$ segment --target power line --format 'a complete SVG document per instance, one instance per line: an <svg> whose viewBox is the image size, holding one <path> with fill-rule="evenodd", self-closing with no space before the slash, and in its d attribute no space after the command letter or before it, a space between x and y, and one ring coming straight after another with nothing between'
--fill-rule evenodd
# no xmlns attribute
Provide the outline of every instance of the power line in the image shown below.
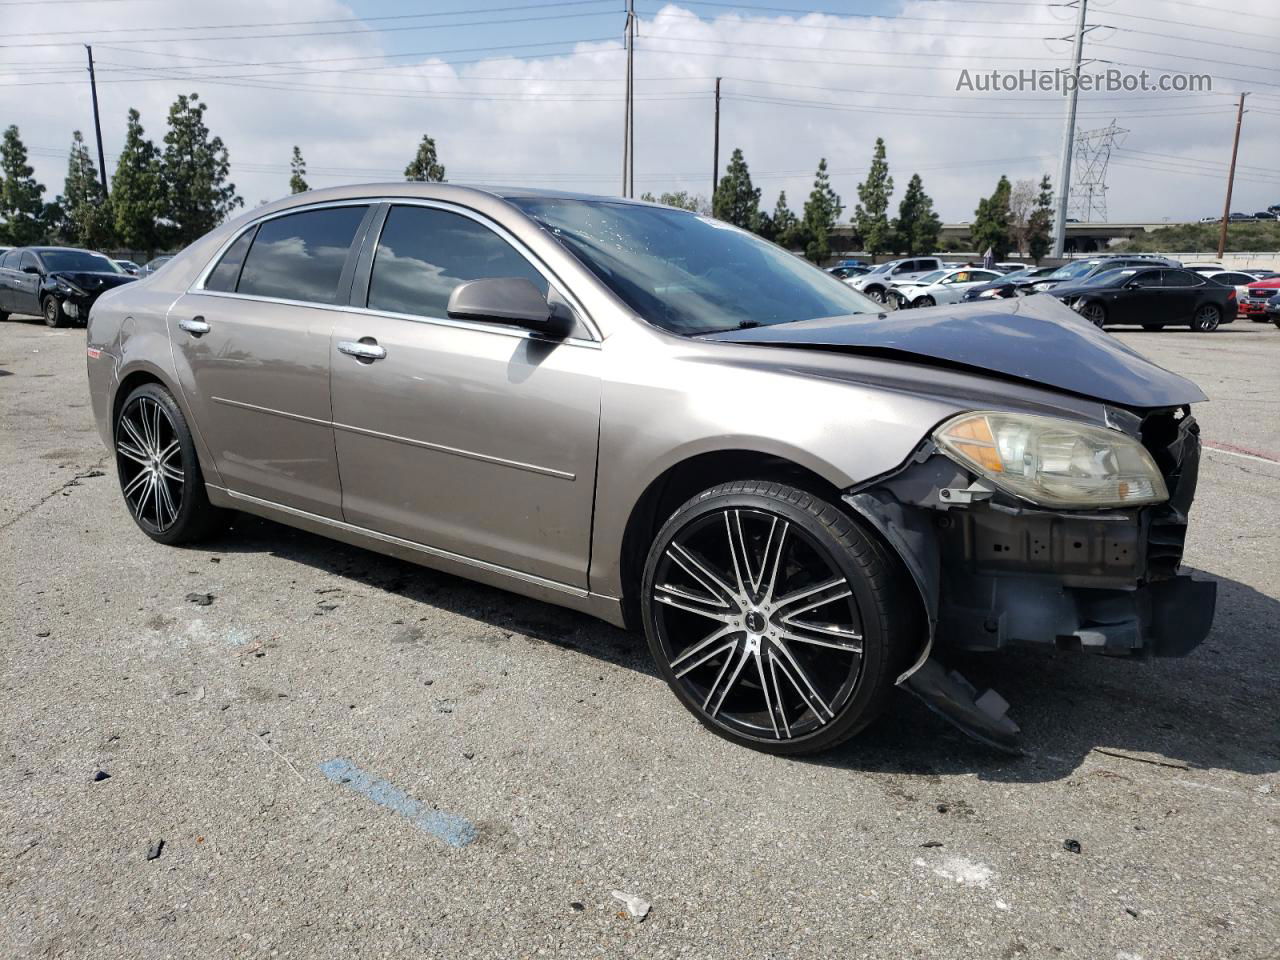
<svg viewBox="0 0 1280 960"><path fill-rule="evenodd" d="M1168 4L1182 6L1200 10L1208 14L1215 15L1229 14L1256 19L1275 20L1280 21L1280 16L1276 16L1261 14L1254 11L1248 11L1224 9L1214 5L1208 6L1184 0L1162 0Z"/></svg>

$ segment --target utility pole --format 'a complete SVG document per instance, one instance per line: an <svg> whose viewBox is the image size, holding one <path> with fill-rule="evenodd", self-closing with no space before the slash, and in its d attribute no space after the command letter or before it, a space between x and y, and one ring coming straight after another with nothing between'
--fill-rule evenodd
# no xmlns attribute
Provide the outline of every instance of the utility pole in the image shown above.
<svg viewBox="0 0 1280 960"><path fill-rule="evenodd" d="M91 45L85 45L88 57L88 68L91 84L91 91L94 121L96 137L100 178L105 197L108 192L107 175L99 116L99 112L93 56Z"/></svg>
<svg viewBox="0 0 1280 960"><path fill-rule="evenodd" d="M1079 82L1085 27L1087 0L1075 0L1078 7L1073 49L1071 74L1072 80L1068 101L1062 144L1052 250L1051 256L1061 258L1064 253L1072 154L1074 140Z"/></svg>
<svg viewBox="0 0 1280 960"><path fill-rule="evenodd" d="M627 0L627 29L628 33L627 52L627 90L628 106L627 110L628 122L627 145L626 152L628 167L626 190L626 196L634 198L634 156L635 152L634 141L635 118L634 95L634 47L636 31L636 23L634 7L634 0Z"/></svg>
<svg viewBox="0 0 1280 960"><path fill-rule="evenodd" d="M632 99L631 76L631 4L628 0L628 11L626 23L624 29L624 42L627 52L627 65L624 73L625 81L624 104L624 129L622 163L622 177L621 196L626 197L628 193L628 180Z"/></svg>
<svg viewBox="0 0 1280 960"><path fill-rule="evenodd" d="M1235 169L1242 123L1244 100L1248 93L1242 92L1239 96L1237 115L1227 188L1221 225L1217 256L1220 261L1224 257L1226 243Z"/></svg>
<svg viewBox="0 0 1280 960"><path fill-rule="evenodd" d="M716 190L718 185L719 169L720 115L721 85L721 77L716 77L715 89L714 112L713 168L713 176L711 193L710 197L713 208Z"/></svg>

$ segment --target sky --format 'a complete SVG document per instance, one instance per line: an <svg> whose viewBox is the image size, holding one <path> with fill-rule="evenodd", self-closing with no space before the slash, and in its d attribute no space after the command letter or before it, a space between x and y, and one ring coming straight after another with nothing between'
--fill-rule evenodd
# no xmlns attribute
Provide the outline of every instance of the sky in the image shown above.
<svg viewBox="0 0 1280 960"><path fill-rule="evenodd" d="M400 179L424 132L435 138L449 181L540 186L615 195L621 191L625 0L348 0L0 0L0 126L17 123L48 196L61 192L73 129L92 141L93 120L82 43L93 43L108 172L113 170L129 107L139 108L148 136L161 143L170 102L195 90L208 105L207 123L229 148L233 181L249 207L287 193L292 146L301 147L312 187ZM636 0L639 39L636 48L636 191L711 193L715 77L721 77L721 168L734 147L742 148L767 210L784 189L793 211L803 206L819 159L825 156L849 217L877 137L885 138L897 202L916 171L946 222L967 221L1002 173L1015 180L1057 175L1066 101L1057 91L982 91L974 78L991 71L1052 70L1069 64L1074 5L1003 0L676 2ZM1208 74L1212 92L1085 91L1079 98L1078 130L1122 127L1106 175L1107 220L1157 222L1221 215L1238 93L1247 91L1232 210L1252 212L1280 202L1280 9L1270 0L1143 0L1091 0L1085 69Z"/></svg>

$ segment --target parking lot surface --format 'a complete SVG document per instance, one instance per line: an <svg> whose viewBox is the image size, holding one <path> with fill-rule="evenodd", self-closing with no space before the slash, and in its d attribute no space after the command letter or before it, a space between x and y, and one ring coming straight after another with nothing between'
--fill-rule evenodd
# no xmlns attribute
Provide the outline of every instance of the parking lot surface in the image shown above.
<svg viewBox="0 0 1280 960"><path fill-rule="evenodd" d="M1114 334L1158 362L1198 381L1213 400L1196 410L1207 444L1185 562L1220 585L1217 619L1208 642L1186 659L1134 662L1030 650L958 663L977 685L999 690L1025 734L1026 758L1001 757L953 732L903 693L879 723L835 753L807 760L779 760L732 746L703 731L653 673L642 638L558 609L248 517L211 543L181 550L152 544L131 522L89 412L82 332L14 320L0 326L0 617L3 633L0 787L0 956L9 957L888 957L1275 958L1280 925L1280 330L1240 321L1208 336L1182 331ZM613 890L649 901L648 917L635 919Z"/></svg>

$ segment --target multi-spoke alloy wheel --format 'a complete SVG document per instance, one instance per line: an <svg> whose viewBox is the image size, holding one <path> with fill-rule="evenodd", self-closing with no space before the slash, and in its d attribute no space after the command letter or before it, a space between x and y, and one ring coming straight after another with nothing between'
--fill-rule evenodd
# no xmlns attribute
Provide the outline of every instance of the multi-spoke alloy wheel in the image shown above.
<svg viewBox="0 0 1280 960"><path fill-rule="evenodd" d="M676 512L655 541L645 575L645 621L651 648L662 672L682 701L708 726L731 739L774 752L800 752L832 746L871 720L892 678L887 670L894 612L884 609L893 571L879 545L871 542L835 507L810 495L776 483L742 482L707 491Z"/></svg>
<svg viewBox="0 0 1280 960"><path fill-rule="evenodd" d="M1192 323L1192 329L1198 332L1210 332L1218 328L1221 317L1218 308L1212 304L1205 304L1198 309Z"/></svg>
<svg viewBox="0 0 1280 960"><path fill-rule="evenodd" d="M171 396L157 384L146 384L133 391L122 406L115 425L114 438L117 469L124 500L139 527L152 538L165 543L176 543L195 539L208 532L218 513L207 501L191 436L181 412Z"/></svg>

